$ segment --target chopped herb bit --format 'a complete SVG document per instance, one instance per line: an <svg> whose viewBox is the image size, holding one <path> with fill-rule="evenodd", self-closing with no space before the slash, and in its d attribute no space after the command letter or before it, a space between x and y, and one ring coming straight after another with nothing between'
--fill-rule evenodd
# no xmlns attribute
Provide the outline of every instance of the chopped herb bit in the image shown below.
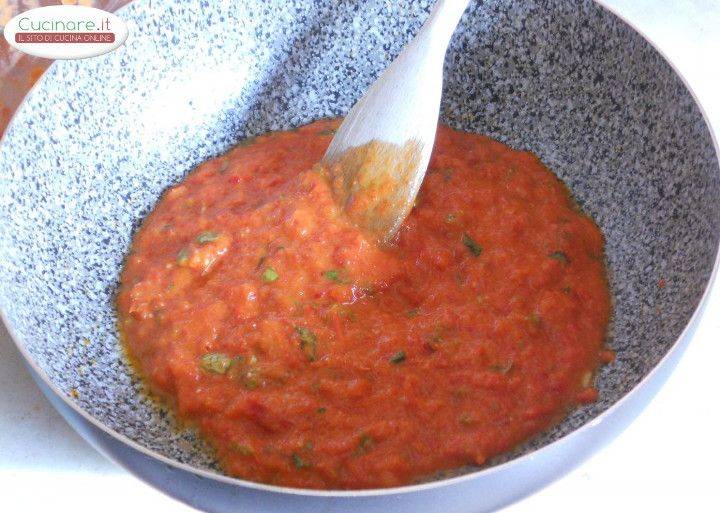
<svg viewBox="0 0 720 513"><path fill-rule="evenodd" d="M470 251L472 255L476 257L480 256L482 251L482 247L473 239L466 233L464 233L462 239L463 245Z"/></svg>
<svg viewBox="0 0 720 513"><path fill-rule="evenodd" d="M460 387L452 392L453 397L456 399L461 399L467 397L469 393L468 389L464 387Z"/></svg>
<svg viewBox="0 0 720 513"><path fill-rule="evenodd" d="M450 180L455 170L452 168L442 168L438 170L443 176L446 182Z"/></svg>
<svg viewBox="0 0 720 513"><path fill-rule="evenodd" d="M254 355L245 358L241 356L236 358L232 370L233 378L238 379L246 390L255 390L260 386L261 380L260 371L258 367L258 358Z"/></svg>
<svg viewBox="0 0 720 513"><path fill-rule="evenodd" d="M186 248L182 248L178 253L176 259L177 264L181 266L182 266L186 265L189 259L190 254L188 249Z"/></svg>
<svg viewBox="0 0 720 513"><path fill-rule="evenodd" d="M306 441L303 445L303 450L306 451L312 451L314 446L312 442L313 441Z"/></svg>
<svg viewBox="0 0 720 513"><path fill-rule="evenodd" d="M322 407L321 407L317 409L317 413L319 414L323 414L326 413L327 409L328 408Z"/></svg>
<svg viewBox="0 0 720 513"><path fill-rule="evenodd" d="M311 465L307 462L302 459L297 453L293 453L292 455L292 459L294 466L298 469L309 468Z"/></svg>
<svg viewBox="0 0 720 513"><path fill-rule="evenodd" d="M219 237L218 233L214 231L204 231L196 238L197 242L201 244L205 244L216 241Z"/></svg>
<svg viewBox="0 0 720 513"><path fill-rule="evenodd" d="M238 453L243 456L249 456L253 454L254 454L254 452L252 448L246 445L242 444L232 443L230 447L234 451Z"/></svg>
<svg viewBox="0 0 720 513"><path fill-rule="evenodd" d="M340 283L342 282L341 275L341 271L333 269L324 272L323 275L325 278L336 283Z"/></svg>
<svg viewBox="0 0 720 513"><path fill-rule="evenodd" d="M567 286L566 286L562 288L561 291L566 294L570 294L572 290L571 287Z"/></svg>
<svg viewBox="0 0 720 513"><path fill-rule="evenodd" d="M490 367L492 370L501 374L507 374L511 369L513 365L513 359L509 359L505 362L492 365Z"/></svg>
<svg viewBox="0 0 720 513"><path fill-rule="evenodd" d="M419 308L415 308L411 309L406 312L406 316L409 318L413 318L419 315Z"/></svg>
<svg viewBox="0 0 720 513"><path fill-rule="evenodd" d="M396 353L392 355L389 361L393 364L399 364L406 360L406 356L405 352L401 350Z"/></svg>
<svg viewBox="0 0 720 513"><path fill-rule="evenodd" d="M271 267L267 267L269 268L266 268L262 275L263 281L269 283L273 282L277 280L279 276L275 269Z"/></svg>
<svg viewBox="0 0 720 513"><path fill-rule="evenodd" d="M445 219L446 222L449 223L454 223L457 219L456 215L454 214L448 214Z"/></svg>
<svg viewBox="0 0 720 513"><path fill-rule="evenodd" d="M309 361L316 361L317 337L310 329L303 327L295 327L295 331L298 335L300 340L300 347L307 357Z"/></svg>
<svg viewBox="0 0 720 513"><path fill-rule="evenodd" d="M336 134L337 130L332 128L328 128L319 132L320 135L325 136L333 136Z"/></svg>
<svg viewBox="0 0 720 513"><path fill-rule="evenodd" d="M256 137L252 136L240 141L238 144L239 147L246 147L251 145L255 143L256 141Z"/></svg>
<svg viewBox="0 0 720 513"><path fill-rule="evenodd" d="M357 455L361 455L365 454L370 451L373 447L375 443L374 439L370 435L362 434L359 439L358 446L356 452Z"/></svg>
<svg viewBox="0 0 720 513"><path fill-rule="evenodd" d="M442 325L438 324L433 328L433 332L428 335L428 343L431 349L437 349L438 345L444 343L445 341L443 334L446 328Z"/></svg>
<svg viewBox="0 0 720 513"><path fill-rule="evenodd" d="M465 425L469 425L473 423L473 418L468 413L464 413L459 416L459 420L460 424Z"/></svg>
<svg viewBox="0 0 720 513"><path fill-rule="evenodd" d="M541 323L541 319L540 315L534 312L535 313L530 314L527 318L532 324L537 326Z"/></svg>
<svg viewBox="0 0 720 513"><path fill-rule="evenodd" d="M565 264L569 264L570 261L568 257L564 252L560 251L556 251L549 254L549 257L559 261Z"/></svg>
<svg viewBox="0 0 720 513"><path fill-rule="evenodd" d="M200 364L203 369L209 372L217 374L225 374L233 364L233 359L223 353L209 353L202 356L200 360Z"/></svg>

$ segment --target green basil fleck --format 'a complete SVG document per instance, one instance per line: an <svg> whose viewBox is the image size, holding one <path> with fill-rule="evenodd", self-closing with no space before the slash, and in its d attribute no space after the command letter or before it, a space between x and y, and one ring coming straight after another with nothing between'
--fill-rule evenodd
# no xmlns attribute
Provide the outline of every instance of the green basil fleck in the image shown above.
<svg viewBox="0 0 720 513"><path fill-rule="evenodd" d="M266 268L262 275L263 280L267 283L271 283L277 280L279 276L275 269L271 267L267 267L269 268Z"/></svg>
<svg viewBox="0 0 720 513"><path fill-rule="evenodd" d="M365 454L370 451L373 447L375 443L374 439L370 435L362 434L359 439L358 446L356 452L357 455L361 455Z"/></svg>
<svg viewBox="0 0 720 513"><path fill-rule="evenodd" d="M317 409L317 413L319 414L323 414L326 413L327 409L328 408L322 407L321 407Z"/></svg>
<svg viewBox="0 0 720 513"><path fill-rule="evenodd" d="M254 454L254 452L252 448L246 445L242 444L232 443L231 445L231 449L243 456L249 456L253 454Z"/></svg>
<svg viewBox="0 0 720 513"><path fill-rule="evenodd" d="M309 361L316 361L317 337L310 329L303 327L295 327L295 332L297 333L300 340L300 347L307 357Z"/></svg>
<svg viewBox="0 0 720 513"><path fill-rule="evenodd" d="M295 467L297 469L309 468L311 465L307 462L302 459L297 453L292 453L292 460Z"/></svg>
<svg viewBox="0 0 720 513"><path fill-rule="evenodd" d="M216 241L219 237L218 233L214 231L205 231L199 234L197 238L197 242L201 244L205 244Z"/></svg>
<svg viewBox="0 0 720 513"><path fill-rule="evenodd" d="M470 251L472 255L476 257L480 256L482 251L482 247L473 239L466 233L464 233L462 239L463 245Z"/></svg>
<svg viewBox="0 0 720 513"><path fill-rule="evenodd" d="M201 357L200 364L203 369L209 372L217 374L225 374L233 364L233 359L223 353L207 353Z"/></svg>
<svg viewBox="0 0 720 513"><path fill-rule="evenodd" d="M189 259L190 255L189 250L186 248L182 248L178 253L176 259L177 264L181 266L182 266L186 265Z"/></svg>
<svg viewBox="0 0 720 513"><path fill-rule="evenodd" d="M399 364L406 360L406 356L405 352L402 350L391 356L389 361L393 364Z"/></svg>
<svg viewBox="0 0 720 513"><path fill-rule="evenodd" d="M570 261L568 257L564 252L560 251L556 251L549 254L549 257L559 261L565 264L569 264Z"/></svg>
<svg viewBox="0 0 720 513"><path fill-rule="evenodd" d="M336 283L340 283L342 282L341 275L341 271L333 269L324 272L323 275L325 278Z"/></svg>
<svg viewBox="0 0 720 513"><path fill-rule="evenodd" d="M446 182L450 180L455 170L452 168L442 168L438 170L443 176Z"/></svg>
<svg viewBox="0 0 720 513"><path fill-rule="evenodd" d="M504 375L508 373L511 369L513 365L513 359L509 359L502 363L498 363L490 366L491 370L499 373Z"/></svg>

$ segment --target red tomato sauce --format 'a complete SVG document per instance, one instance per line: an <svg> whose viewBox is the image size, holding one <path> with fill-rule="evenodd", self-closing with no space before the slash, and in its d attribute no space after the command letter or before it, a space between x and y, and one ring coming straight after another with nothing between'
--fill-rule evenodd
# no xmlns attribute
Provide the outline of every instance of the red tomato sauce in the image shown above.
<svg viewBox="0 0 720 513"><path fill-rule="evenodd" d="M130 358L151 390L172 405L180 418L192 423L211 442L224 469L231 475L255 481L304 488L360 489L408 484L466 465L479 465L556 423L575 405L597 399L592 377L600 364L613 356L603 348L610 310L601 231L576 206L564 185L532 154L515 151L489 138L440 126L432 161L416 204L391 246L379 246L352 225L335 206L330 187L314 167L329 143L338 120L325 120L294 130L263 135L197 167L181 184L168 189L135 236L122 273L117 303L120 328Z"/></svg>

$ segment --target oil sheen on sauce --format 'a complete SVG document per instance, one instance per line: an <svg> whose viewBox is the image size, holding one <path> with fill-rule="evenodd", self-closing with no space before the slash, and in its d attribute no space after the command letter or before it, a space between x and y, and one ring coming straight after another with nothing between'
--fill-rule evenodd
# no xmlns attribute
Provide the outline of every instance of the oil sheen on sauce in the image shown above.
<svg viewBox="0 0 720 513"><path fill-rule="evenodd" d="M592 379L599 365L613 356L603 347L610 311L601 232L589 217L581 213L564 186L533 154L515 151L489 138L440 126L430 167L415 205L390 246L379 246L354 226L337 208L329 185L315 167L330 141L338 120L322 120L292 131L271 133L246 142L200 166L179 184L167 190L136 234L123 271L117 302L120 329L131 360L150 388L211 442L224 469L231 475L255 481L302 488L361 489L408 484L468 465L479 465L553 425L575 406L598 398Z"/></svg>

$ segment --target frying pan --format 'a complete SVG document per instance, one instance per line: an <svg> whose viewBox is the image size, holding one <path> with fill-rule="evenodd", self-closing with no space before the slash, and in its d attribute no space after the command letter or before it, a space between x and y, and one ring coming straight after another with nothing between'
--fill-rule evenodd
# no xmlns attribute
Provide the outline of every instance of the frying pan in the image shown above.
<svg viewBox="0 0 720 513"><path fill-rule="evenodd" d="M183 501L208 511L317 512L423 511L474 512L492 510L532 492L570 470L625 427L656 392L691 339L716 269L720 223L720 182L716 148L701 111L680 77L646 40L611 13L589 0L477 1L467 10L453 39L446 64L442 121L454 127L487 134L515 148L533 151L566 182L585 211L592 215L605 234L614 313L608 342L618 357L598 374L599 401L573 411L562 423L486 466L400 488L360 491L319 491L290 489L238 480L222 474L210 451L192 431L180 429L171 415L145 398L119 347L113 306L119 271L133 233L163 191L203 161L221 153L246 136L344 114L418 28L429 10L428 1L291 0L226 2L156 0L135 2L117 12L130 26L130 37L121 49L98 58L54 63L19 107L0 146L0 312L37 383L58 410L92 445L148 482Z"/></svg>

